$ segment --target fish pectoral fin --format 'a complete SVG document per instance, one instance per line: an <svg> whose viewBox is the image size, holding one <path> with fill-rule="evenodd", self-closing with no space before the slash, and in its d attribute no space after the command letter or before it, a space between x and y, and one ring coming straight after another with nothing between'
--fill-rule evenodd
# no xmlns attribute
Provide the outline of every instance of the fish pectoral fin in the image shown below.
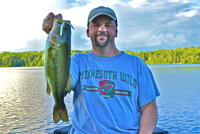
<svg viewBox="0 0 200 134"><path fill-rule="evenodd" d="M46 91L49 96L51 94L51 90L48 80L47 81L47 87Z"/></svg>
<svg viewBox="0 0 200 134"><path fill-rule="evenodd" d="M54 107L53 114L53 118L55 123L58 123L60 120L61 119L65 122L69 122L68 117L67 109L66 108L65 103L64 106L61 108L60 108L55 105Z"/></svg>
<svg viewBox="0 0 200 134"><path fill-rule="evenodd" d="M71 91L71 87L72 89L71 84L71 76L69 72L69 75L66 88L65 89L69 94Z"/></svg>

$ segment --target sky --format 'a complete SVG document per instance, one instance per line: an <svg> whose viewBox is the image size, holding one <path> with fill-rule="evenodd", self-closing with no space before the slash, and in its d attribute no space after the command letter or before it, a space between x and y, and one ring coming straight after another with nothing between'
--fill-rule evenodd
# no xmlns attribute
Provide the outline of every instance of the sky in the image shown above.
<svg viewBox="0 0 200 134"><path fill-rule="evenodd" d="M38 51L44 51L46 39L48 35L42 30L42 24L45 17L51 12L55 14L61 13L64 20L70 20L75 29L76 30L72 30L72 41L71 46L72 50L91 50L91 43L86 34L87 24L87 18L90 11L94 8L100 6L104 6L112 8L116 13L118 20L118 36L116 39L116 45L119 50L146 51L161 49L173 49L193 46L195 47L200 46L200 0L83 0L12 0L0 1L0 12L1 16L0 27L1 42L0 47L0 52L6 51L13 52Z"/></svg>

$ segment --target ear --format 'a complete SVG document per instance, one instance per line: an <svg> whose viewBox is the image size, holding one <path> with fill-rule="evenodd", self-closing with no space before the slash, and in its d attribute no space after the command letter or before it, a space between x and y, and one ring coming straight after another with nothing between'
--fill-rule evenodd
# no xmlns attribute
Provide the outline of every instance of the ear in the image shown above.
<svg viewBox="0 0 200 134"><path fill-rule="evenodd" d="M90 37L89 30L89 28L87 28L86 33L87 33L87 37Z"/></svg>
<svg viewBox="0 0 200 134"><path fill-rule="evenodd" d="M117 37L118 33L118 29L116 29L115 32L115 36L113 37Z"/></svg>

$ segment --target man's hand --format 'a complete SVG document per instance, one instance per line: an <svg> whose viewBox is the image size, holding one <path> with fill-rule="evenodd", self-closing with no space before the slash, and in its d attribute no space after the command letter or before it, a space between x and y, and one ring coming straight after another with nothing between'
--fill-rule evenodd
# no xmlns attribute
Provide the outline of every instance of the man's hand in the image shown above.
<svg viewBox="0 0 200 134"><path fill-rule="evenodd" d="M45 31L48 35L51 30L53 26L54 17L55 17L54 13L50 12L43 21L42 27L43 31ZM62 14L58 14L57 16L61 21L62 19Z"/></svg>

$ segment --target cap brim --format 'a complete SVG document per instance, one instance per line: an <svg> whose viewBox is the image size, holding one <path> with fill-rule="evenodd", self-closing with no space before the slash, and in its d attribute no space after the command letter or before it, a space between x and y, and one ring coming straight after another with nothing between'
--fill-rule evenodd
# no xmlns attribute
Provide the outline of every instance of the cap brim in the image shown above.
<svg viewBox="0 0 200 134"><path fill-rule="evenodd" d="M95 15L91 18L90 17L89 24L91 22L97 17L101 15L105 15L109 17L115 21L116 21L116 18L110 15L111 14L104 13L100 13Z"/></svg>

